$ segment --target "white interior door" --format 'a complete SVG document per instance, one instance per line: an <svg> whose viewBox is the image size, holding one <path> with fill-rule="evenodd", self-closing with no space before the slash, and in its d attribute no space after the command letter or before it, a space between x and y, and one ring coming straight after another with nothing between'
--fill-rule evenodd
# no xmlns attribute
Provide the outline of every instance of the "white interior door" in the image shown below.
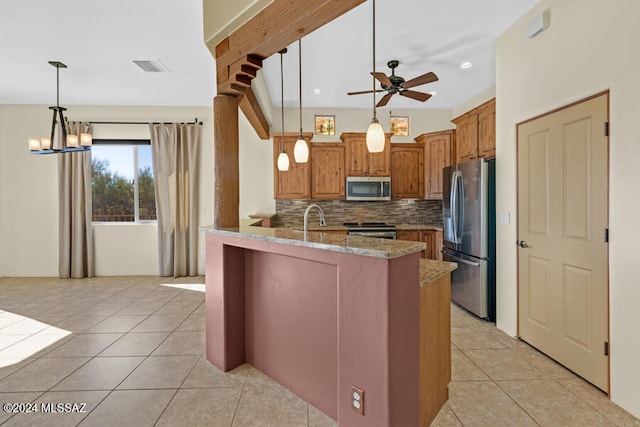
<svg viewBox="0 0 640 427"><path fill-rule="evenodd" d="M518 125L518 239L519 333L521 338L602 389L608 392L608 314L608 250L605 236L608 225L608 139L604 128L608 120L608 93Z"/></svg>

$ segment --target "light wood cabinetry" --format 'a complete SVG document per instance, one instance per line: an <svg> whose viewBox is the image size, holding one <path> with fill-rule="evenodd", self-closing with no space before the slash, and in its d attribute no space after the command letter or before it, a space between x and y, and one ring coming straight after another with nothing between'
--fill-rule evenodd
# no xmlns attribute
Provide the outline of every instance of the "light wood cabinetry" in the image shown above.
<svg viewBox="0 0 640 427"><path fill-rule="evenodd" d="M406 198L424 198L424 148L422 144L396 143L398 144L391 144L391 196L393 199Z"/></svg>
<svg viewBox="0 0 640 427"><path fill-rule="evenodd" d="M442 255L441 250L443 243L443 232L435 230L423 230L420 233L421 242L422 241L428 246L425 250L425 254L424 258L442 261Z"/></svg>
<svg viewBox="0 0 640 427"><path fill-rule="evenodd" d="M345 146L345 159L346 165L345 176L390 176L390 144L391 133L385 133L385 148L383 152L379 153L369 153L366 144L366 133L345 132L340 137Z"/></svg>
<svg viewBox="0 0 640 427"><path fill-rule="evenodd" d="M452 165L452 153L456 138L456 130L448 130L446 131L422 134L415 138L416 142L424 145L425 157L425 199L443 199L443 168Z"/></svg>
<svg viewBox="0 0 640 427"><path fill-rule="evenodd" d="M277 159L281 151L282 134L272 134L273 142L274 187L274 195L275 199L309 199L311 196L311 169L310 162L304 163L295 163L293 155L295 143L299 135L298 133L284 133L284 150L289 155L290 165L288 171L279 171L277 168ZM313 133L304 133L303 137L308 144Z"/></svg>
<svg viewBox="0 0 640 427"><path fill-rule="evenodd" d="M448 386L451 380L451 348L450 274L446 274L438 279L426 285L420 289L420 330L419 351L420 367L420 415L421 425L427 426L435 418L443 404L448 400Z"/></svg>
<svg viewBox="0 0 640 427"><path fill-rule="evenodd" d="M483 158L495 158L496 125L495 122L495 97L494 99L484 104L478 108L478 157Z"/></svg>
<svg viewBox="0 0 640 427"><path fill-rule="evenodd" d="M422 258L432 259L442 261L442 255L441 250L443 243L443 232L436 230L399 230L396 234L397 240L402 240L422 242L426 244L426 248L422 252Z"/></svg>
<svg viewBox="0 0 640 427"><path fill-rule="evenodd" d="M456 125L456 134L455 155L456 163L458 163L479 158L495 158L495 98L452 120Z"/></svg>
<svg viewBox="0 0 640 427"><path fill-rule="evenodd" d="M345 192L345 175L344 171L345 159L345 148L342 143L313 143L311 146L310 158L311 168L311 199L343 199L346 197Z"/></svg>

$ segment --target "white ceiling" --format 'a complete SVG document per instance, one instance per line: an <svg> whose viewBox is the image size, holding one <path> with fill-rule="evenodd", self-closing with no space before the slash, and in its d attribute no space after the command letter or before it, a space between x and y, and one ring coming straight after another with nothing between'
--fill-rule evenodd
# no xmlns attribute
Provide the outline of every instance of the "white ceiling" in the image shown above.
<svg viewBox="0 0 640 427"><path fill-rule="evenodd" d="M202 39L202 0L19 0L1 0L0 8L0 104L24 103L55 104L55 69L46 62L57 59L70 67L60 71L60 104L119 105L211 105L215 92L215 63ZM385 62L391 59L401 60L396 73L407 80L431 70L441 78L438 82L413 88L420 91L437 91L438 95L423 103L395 95L388 104L388 108L453 108L493 85L495 80L495 38L535 4L538 0L377 0L377 71L389 72ZM371 86L371 23L372 1L367 1L341 17L303 38L303 102L305 107L340 107L369 108L372 101L370 95L346 96L347 91L369 90ZM296 42L285 56L285 106L298 106L298 58ZM280 106L280 87L279 54L265 60L263 72L275 106ZM171 71L167 73L145 73L131 62L138 59L161 60ZM462 61L472 61L475 66L467 71L458 67ZM313 95L313 89L320 89L320 95Z"/></svg>

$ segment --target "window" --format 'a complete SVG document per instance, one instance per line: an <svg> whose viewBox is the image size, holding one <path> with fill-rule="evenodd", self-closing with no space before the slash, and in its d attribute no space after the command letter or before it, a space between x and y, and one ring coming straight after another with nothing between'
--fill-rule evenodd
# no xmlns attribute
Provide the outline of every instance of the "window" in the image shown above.
<svg viewBox="0 0 640 427"><path fill-rule="evenodd" d="M113 140L106 141L94 140L94 144L91 150L92 162L92 221L97 222L143 222L156 220L156 210L153 175L151 147L147 141L141 142L137 141Z"/></svg>

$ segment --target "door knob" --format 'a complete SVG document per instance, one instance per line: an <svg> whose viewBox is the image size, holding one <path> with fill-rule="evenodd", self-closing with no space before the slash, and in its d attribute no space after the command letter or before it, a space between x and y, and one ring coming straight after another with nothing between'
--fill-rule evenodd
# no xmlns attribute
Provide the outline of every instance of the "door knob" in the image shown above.
<svg viewBox="0 0 640 427"><path fill-rule="evenodd" d="M522 248L532 248L532 246L530 246L525 242L527 241L522 240L520 241L518 241L517 244L519 246Z"/></svg>

